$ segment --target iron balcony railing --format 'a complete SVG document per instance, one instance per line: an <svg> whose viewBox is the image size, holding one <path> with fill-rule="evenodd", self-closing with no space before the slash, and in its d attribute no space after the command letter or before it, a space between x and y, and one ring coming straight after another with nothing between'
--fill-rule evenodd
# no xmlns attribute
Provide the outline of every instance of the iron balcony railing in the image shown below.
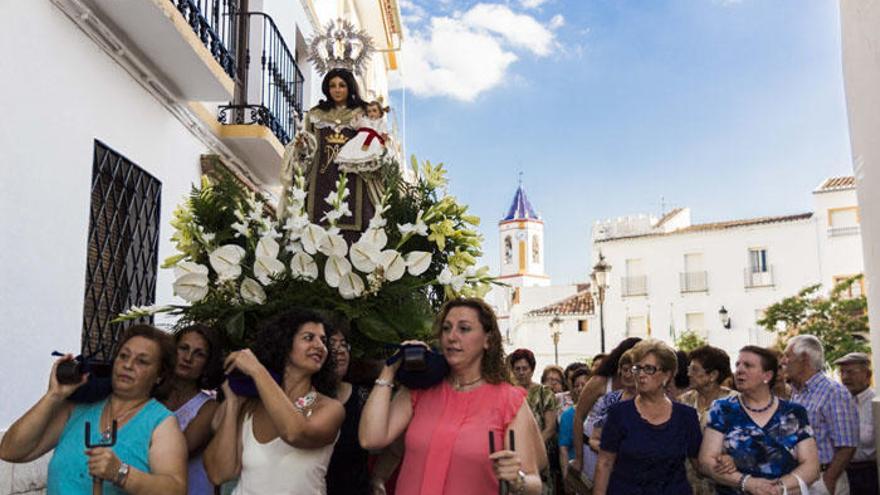
<svg viewBox="0 0 880 495"><path fill-rule="evenodd" d="M235 79L236 64L235 55L238 37L238 22L239 0L169 0L183 16L202 42L209 50L214 58L231 78Z"/></svg>
<svg viewBox="0 0 880 495"><path fill-rule="evenodd" d="M288 143L293 137L297 120L301 118L303 110L303 89L304 77L285 41L271 17L261 12L245 12L238 15L241 27L248 30L247 37L248 41L243 62L246 73L242 101L219 107L218 121L224 124L254 124L266 126L284 144ZM259 67L253 67L252 62L259 60Z"/></svg>
<svg viewBox="0 0 880 495"><path fill-rule="evenodd" d="M836 227L832 227L828 228L828 236L833 237L855 235L860 234L860 225L854 225L852 226Z"/></svg>
<svg viewBox="0 0 880 495"><path fill-rule="evenodd" d="M774 286L775 280L773 266L769 265L762 271L757 271L753 268L747 268L744 270L745 284L745 288L771 287Z"/></svg>
<svg viewBox="0 0 880 495"><path fill-rule="evenodd" d="M690 272L680 272L680 289L681 293L706 292L708 291L708 279L706 271L694 271Z"/></svg>
<svg viewBox="0 0 880 495"><path fill-rule="evenodd" d="M638 276L631 276L621 277L621 292L624 297L633 296L643 296L648 294L647 276L643 275Z"/></svg>

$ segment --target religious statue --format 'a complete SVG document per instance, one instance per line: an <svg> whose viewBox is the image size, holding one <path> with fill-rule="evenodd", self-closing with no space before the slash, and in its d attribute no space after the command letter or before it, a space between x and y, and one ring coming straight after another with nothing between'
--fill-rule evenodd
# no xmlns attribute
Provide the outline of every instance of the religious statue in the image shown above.
<svg viewBox="0 0 880 495"><path fill-rule="evenodd" d="M323 216L332 208L324 200L336 187L336 182L342 172L348 174L348 198L351 216L339 220L337 224L349 244L358 238L358 233L366 229L383 194L381 170L384 154L376 156L374 160L343 163L337 160L341 148L360 132L368 104L361 99L355 74L361 72L372 49L372 42L364 32L355 28L348 21L338 21L329 25L325 33L315 37L310 44L310 58L320 72L325 72L321 87L324 98L306 113L302 127L293 141L286 147L282 165L282 185L285 190L279 206L279 216L284 218L288 191L297 172L302 173L306 181L307 202L306 207L311 222L324 225Z"/></svg>

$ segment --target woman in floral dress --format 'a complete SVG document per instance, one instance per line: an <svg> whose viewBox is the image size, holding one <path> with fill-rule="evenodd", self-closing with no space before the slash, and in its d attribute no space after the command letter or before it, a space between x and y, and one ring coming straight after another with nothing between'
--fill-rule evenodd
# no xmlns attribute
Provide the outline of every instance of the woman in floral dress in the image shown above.
<svg viewBox="0 0 880 495"><path fill-rule="evenodd" d="M704 473L711 476L717 482L717 494L732 495L738 493L782 493L783 485L789 492L814 482L820 476L817 448L806 410L802 406L776 397L771 392L776 380L777 361L775 355L766 349L755 346L746 346L740 350L736 365L735 382L740 394L715 401L709 412L709 418L699 456L699 462ZM719 475L718 468L723 453L733 458L737 471Z"/></svg>

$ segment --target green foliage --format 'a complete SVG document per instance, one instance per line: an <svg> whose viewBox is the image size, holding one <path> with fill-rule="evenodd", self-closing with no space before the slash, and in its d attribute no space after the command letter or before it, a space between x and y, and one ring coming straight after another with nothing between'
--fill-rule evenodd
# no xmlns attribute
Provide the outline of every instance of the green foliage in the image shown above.
<svg viewBox="0 0 880 495"><path fill-rule="evenodd" d="M694 331L685 331L676 339L675 344L676 349L689 353L698 348L709 344L707 340Z"/></svg>
<svg viewBox="0 0 880 495"><path fill-rule="evenodd" d="M862 274L842 281L833 288L830 294L826 296L819 293L821 285L817 284L806 287L793 296L784 299L768 307L763 318L756 323L778 334L780 347L784 347L785 343L790 337L801 334L813 334L822 341L825 348L826 363L830 363L850 352L870 352L870 348L865 336L869 333L866 296L862 295L855 297L846 297L853 285L861 280Z"/></svg>
<svg viewBox="0 0 880 495"><path fill-rule="evenodd" d="M172 238L179 252L162 263L164 268L179 268L174 291L180 287L190 304L163 308L135 308L120 317L120 321L159 310L180 316L179 326L200 322L225 330L232 349L250 345L261 322L292 307L305 307L325 313L332 322L349 328L349 339L355 356L381 356L389 345L410 339L431 340L433 316L448 297L483 295L494 281L485 267L476 269L476 259L481 256L482 238L475 229L480 219L466 213L468 208L446 193L447 180L442 164L420 163L413 157L413 180L404 179L396 162L387 164L381 170L386 195L369 227L383 230L388 240L376 249L396 252L397 258L430 253L428 269L413 276L409 267L393 278L384 276L389 266L380 265L371 273L351 271L365 284L362 293L343 295L340 287L330 287L325 269L332 253L329 248L308 249L308 260L317 267L318 277L311 280L292 268L293 253L306 254L302 221L312 229L314 220L306 218L303 208L306 189L303 176L296 176L292 188L284 193L292 199L284 217L277 219L270 216L263 199L247 190L231 173L221 170L210 180L205 177L174 212ZM231 271L218 272L210 253L240 251ZM344 205L345 175L337 183L337 202L332 207L339 212ZM196 286L208 291L195 294L186 288ZM334 223L317 230L330 233ZM266 275L266 266L281 267ZM231 244L244 250L229 250ZM243 292L246 281L252 289ZM259 260L263 278L256 268Z"/></svg>

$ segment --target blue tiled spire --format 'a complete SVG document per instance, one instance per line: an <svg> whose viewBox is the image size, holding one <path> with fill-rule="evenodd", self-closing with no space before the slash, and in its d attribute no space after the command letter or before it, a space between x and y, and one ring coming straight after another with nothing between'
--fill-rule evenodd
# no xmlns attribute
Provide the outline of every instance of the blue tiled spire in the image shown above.
<svg viewBox="0 0 880 495"><path fill-rule="evenodd" d="M526 195L521 179L520 181L511 205L507 213L501 221L520 220L539 220L540 216L535 212Z"/></svg>

